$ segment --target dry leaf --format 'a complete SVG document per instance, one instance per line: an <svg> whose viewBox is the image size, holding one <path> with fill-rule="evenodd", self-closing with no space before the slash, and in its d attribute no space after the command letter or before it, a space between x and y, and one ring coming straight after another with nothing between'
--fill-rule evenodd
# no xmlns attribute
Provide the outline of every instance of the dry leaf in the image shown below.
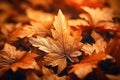
<svg viewBox="0 0 120 80"><path fill-rule="evenodd" d="M88 11L89 17L90 18L92 18L88 20L93 20L88 22L93 22L91 23L96 24L100 21L111 21L113 16L112 11L112 10L108 8L104 8L100 9L101 8L94 8L96 9L87 7L82 7L82 9L86 11L87 13ZM86 17L87 16L80 14L82 15L78 15L82 18ZM109 14L106 14L107 13ZM96 14L97 14L97 15L96 16ZM101 18L101 16L102 16L102 17Z"/></svg>
<svg viewBox="0 0 120 80"><path fill-rule="evenodd" d="M94 53L90 56L84 58L79 64L75 64L71 70L68 72L70 73L74 72L79 78L84 78L88 73L92 72L92 69L96 67L97 63L101 60L106 57L107 54L103 52L101 52L97 54L95 53Z"/></svg>
<svg viewBox="0 0 120 80"><path fill-rule="evenodd" d="M25 55L25 52L23 51L15 50L17 49L13 46L11 46L11 45L6 43L3 49L0 53L0 67L2 68L8 66L9 66L14 63L18 60L24 55Z"/></svg>
<svg viewBox="0 0 120 80"><path fill-rule="evenodd" d="M39 49L48 53L48 55L47 53L45 57L44 57L47 64L49 65L56 66L58 65L58 73L60 73L67 65L67 59L68 59L72 62L74 62L71 58L73 54L75 54L74 57L76 57L82 54L81 53L80 51L79 51L81 47L81 43L80 42L81 38L80 34L81 36L81 30L78 30L71 34L71 32L69 31L71 31L69 26L66 25L65 17L64 16L60 10L58 13L58 16L55 17L54 25L55 29L50 30L52 31L52 36L53 38L48 37L46 38L42 38L38 36L36 37L38 38L31 38L30 41L31 42L33 46L38 47L39 47Z"/></svg>
<svg viewBox="0 0 120 80"><path fill-rule="evenodd" d="M85 54L91 55L93 52L99 53L100 52L105 52L105 51L107 47L107 43L103 38L101 35L94 31L92 31L91 35L95 41L96 42L92 44L92 45L88 43L82 45L84 46L80 49L85 52Z"/></svg>
<svg viewBox="0 0 120 80"><path fill-rule="evenodd" d="M11 65L11 69L14 71L16 71L20 68L25 69L34 69L38 68L36 61L35 62L34 58L39 56L35 53L26 53L26 55L17 62Z"/></svg>
<svg viewBox="0 0 120 80"><path fill-rule="evenodd" d="M39 23L37 22L32 22L33 25L32 26L30 25L25 25L19 24L17 25L19 28L11 34L11 39L19 38L30 37L31 37L36 34L42 36L46 36L50 31L43 26L39 21Z"/></svg>
<svg viewBox="0 0 120 80"><path fill-rule="evenodd" d="M88 13L84 13L79 15L80 17L81 18L85 20L85 21L89 23L89 28L98 28L99 30L110 31L116 31L114 32L119 31L120 31L118 28L119 28L119 24L115 23L114 24L113 17L115 17L115 15L113 15L113 10L110 8L105 8L99 9L101 8L94 8L96 9L87 7L83 7L81 8L87 12ZM84 26L86 26L85 24Z"/></svg>
<svg viewBox="0 0 120 80"><path fill-rule="evenodd" d="M16 48L15 47L11 45L6 43L4 48L3 49L0 53L0 68L3 69L1 68L7 67L11 68L14 72L18 70L18 68L26 69L31 68L32 68L32 69L36 67L37 64L36 63L34 59L34 58L38 56L37 54L33 53L27 53L24 51L16 50Z"/></svg>
<svg viewBox="0 0 120 80"><path fill-rule="evenodd" d="M50 35L51 34L50 29L52 28L53 16L52 14L41 12L43 11L36 11L32 9L28 8L26 11L28 18L30 18L30 24L32 25L26 25L18 24L18 26L19 28L11 34L11 39L20 38L28 37L32 37L34 35L38 35L44 37L47 35Z"/></svg>

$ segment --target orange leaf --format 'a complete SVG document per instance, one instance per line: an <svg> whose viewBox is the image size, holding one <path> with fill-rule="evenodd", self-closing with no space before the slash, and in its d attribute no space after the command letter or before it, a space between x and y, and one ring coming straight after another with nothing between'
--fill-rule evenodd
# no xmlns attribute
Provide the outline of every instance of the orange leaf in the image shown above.
<svg viewBox="0 0 120 80"><path fill-rule="evenodd" d="M90 56L89 57L85 57L80 63L74 65L73 68L68 72L70 73L74 72L79 78L84 78L88 73L92 72L92 68L96 67L97 63L101 60L106 57L107 54L102 52L101 52L97 54L95 53L94 53Z"/></svg>
<svg viewBox="0 0 120 80"><path fill-rule="evenodd" d="M37 67L37 64L35 60L33 59L36 57L38 57L38 55L34 53L26 53L26 55L19 61L11 65L11 67L14 72L18 70L18 68L27 69L33 69Z"/></svg>
<svg viewBox="0 0 120 80"><path fill-rule="evenodd" d="M81 55L81 52L79 51L81 47L81 43L80 41L82 37L81 36L81 31L82 33L81 29L77 30L72 32L71 28L67 25L65 17L59 9L58 16L55 16L55 20L53 24L55 28L51 30L52 34L52 37L48 36L43 38L44 37L41 37L37 36L37 38L33 38L33 37L29 40L31 44L35 47L37 47L41 50L47 53L44 58L46 62L47 65L58 66L58 73L60 73L67 65L67 59L68 59L72 62L76 62L71 58L77 58L77 56Z"/></svg>

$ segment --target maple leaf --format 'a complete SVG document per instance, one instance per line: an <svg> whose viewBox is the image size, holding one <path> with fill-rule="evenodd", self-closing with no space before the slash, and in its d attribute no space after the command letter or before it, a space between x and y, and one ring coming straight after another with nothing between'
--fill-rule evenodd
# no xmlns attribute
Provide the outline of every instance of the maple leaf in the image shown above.
<svg viewBox="0 0 120 80"><path fill-rule="evenodd" d="M112 10L108 8L104 8L100 9L101 8L94 8L96 9L87 7L82 7L82 9L89 13L89 18L92 18L88 20L92 20L88 22L93 22L91 23L96 24L100 21L111 21L113 16ZM84 18L85 15L80 14L82 15L79 16ZM107 13L109 14L106 14ZM96 14L97 14L97 15L96 16Z"/></svg>
<svg viewBox="0 0 120 80"><path fill-rule="evenodd" d="M58 66L58 73L60 73L67 65L67 60L68 58L71 62L75 62L72 59L72 57L76 57L82 54L81 53L80 51L79 51L81 47L81 43L80 42L81 38L80 34L81 36L81 30L74 31L71 35L71 30L69 29L72 29L68 26L67 25L65 18L61 11L59 9L58 16L55 16L55 20L53 26L54 24L55 29L53 29L51 30L52 34L52 38L50 37L43 38L38 36L36 37L38 38L30 38L30 40L29 40L32 45L36 47L39 47L39 49L47 53L45 57L44 57L47 64L50 65L54 66Z"/></svg>
<svg viewBox="0 0 120 80"><path fill-rule="evenodd" d="M68 72L70 73L74 72L79 78L84 78L88 73L92 72L93 68L96 68L97 63L104 58L105 58L107 54L103 52L101 52L97 54L95 53L94 53L90 56L84 58L80 63L73 65L73 68Z"/></svg>
<svg viewBox="0 0 120 80"><path fill-rule="evenodd" d="M20 38L28 37L32 37L34 35L45 36L50 33L49 29L46 28L39 22L32 21L31 24L33 25L24 25L20 24L17 26L19 26L17 30L16 30L10 35L11 37L9 38L13 39Z"/></svg>
<svg viewBox="0 0 120 80"><path fill-rule="evenodd" d="M50 35L51 34L50 29L52 28L53 16L52 14L41 12L43 11L36 11L32 9L28 8L26 11L28 18L30 18L30 24L32 25L26 25L18 24L18 29L15 30L11 35L11 39L13 39L13 40L17 38L32 37L34 35L38 35L43 37L49 34Z"/></svg>
<svg viewBox="0 0 120 80"><path fill-rule="evenodd" d="M87 7L83 7L81 8L87 12L88 13L84 13L79 15L81 19L82 17L88 24L89 22L89 26L92 28L97 28L101 30L110 31L119 31L119 30L118 27L119 29L119 24L115 23L114 22L112 18L116 16L113 15L113 10L109 8L105 8L99 9L101 8L94 8L96 9Z"/></svg>
<svg viewBox="0 0 120 80"><path fill-rule="evenodd" d="M15 50L17 49L13 46L7 43L6 43L4 48L3 49L0 53L0 67L1 69L5 67L7 67L11 68L14 72L18 70L18 68L27 69L31 68L32 69L36 67L37 65L37 64L34 59L34 58L38 56L37 54L33 53L26 53L25 51Z"/></svg>
<svg viewBox="0 0 120 80"><path fill-rule="evenodd" d="M99 53L100 52L105 52L105 50L107 47L107 43L103 38L103 37L94 31L93 30L91 35L95 41L96 42L92 44L92 45L88 43L82 45L84 46L80 49L85 52L85 54L91 55L93 52Z"/></svg>

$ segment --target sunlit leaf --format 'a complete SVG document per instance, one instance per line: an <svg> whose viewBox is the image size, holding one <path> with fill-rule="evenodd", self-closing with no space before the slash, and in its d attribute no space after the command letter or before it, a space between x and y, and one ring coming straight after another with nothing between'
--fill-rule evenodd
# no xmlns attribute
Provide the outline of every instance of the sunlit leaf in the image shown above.
<svg viewBox="0 0 120 80"><path fill-rule="evenodd" d="M73 57L69 55L73 54L76 54L76 56L74 55L74 57L78 57L77 56L81 55L80 51L79 51L81 47L81 43L80 42L81 38L80 34L81 36L81 30L78 30L74 32L71 35L71 30L69 29L72 29L68 26L67 25L65 18L61 11L59 11L58 14L59 15L55 17L54 25L55 29L50 30L52 31L52 37L54 38L49 37L45 38L40 38L42 37L37 36L37 38L30 38L30 42L31 42L33 46L37 47L41 50L47 52L45 53L49 53L44 57L47 64L49 65L56 66L58 65L58 73L60 73L67 65L67 60L68 58L71 62L75 62L70 58ZM77 54L74 52L77 51L78 51Z"/></svg>

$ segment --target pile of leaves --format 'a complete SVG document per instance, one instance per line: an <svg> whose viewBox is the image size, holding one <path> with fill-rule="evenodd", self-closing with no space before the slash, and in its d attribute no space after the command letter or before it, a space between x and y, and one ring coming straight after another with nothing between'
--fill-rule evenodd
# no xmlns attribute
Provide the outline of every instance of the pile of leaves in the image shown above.
<svg viewBox="0 0 120 80"><path fill-rule="evenodd" d="M111 2L107 0L100 1L98 0L92 1L94 0L88 0L86 3L86 0L71 0L70 1L64 0L59 1L59 0L28 0L23 1L17 0L1 0L0 5L0 63L0 80L107 80L119 80L120 74L120 60L119 62L120 54L120 19L119 12L117 4L111 4Z"/></svg>

